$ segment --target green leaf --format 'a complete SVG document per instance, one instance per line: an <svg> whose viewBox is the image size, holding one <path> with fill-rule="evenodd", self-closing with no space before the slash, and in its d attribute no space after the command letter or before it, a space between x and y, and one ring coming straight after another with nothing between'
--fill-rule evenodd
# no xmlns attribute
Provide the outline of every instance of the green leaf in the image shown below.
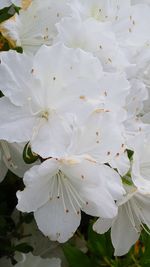
<svg viewBox="0 0 150 267"><path fill-rule="evenodd" d="M0 10L0 23L1 23L6 20L13 16L16 12L16 9L14 5L11 5L11 6L4 8Z"/></svg>
<svg viewBox="0 0 150 267"><path fill-rule="evenodd" d="M102 258L106 256L107 257L112 258L113 254L113 246L112 248L109 232L105 234L101 235L94 232L92 228L92 223L89 227L88 232L88 245L89 249L93 254L98 256Z"/></svg>
<svg viewBox="0 0 150 267"><path fill-rule="evenodd" d="M74 247L69 244L65 244L63 247L63 250L68 262L70 267L91 267L92 265L92 263L86 254L85 254L75 247Z"/></svg>

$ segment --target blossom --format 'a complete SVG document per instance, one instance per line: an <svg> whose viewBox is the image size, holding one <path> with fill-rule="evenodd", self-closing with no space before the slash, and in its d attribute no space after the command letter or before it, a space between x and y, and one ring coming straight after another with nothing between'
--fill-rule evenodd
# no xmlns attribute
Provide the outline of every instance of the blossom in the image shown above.
<svg viewBox="0 0 150 267"><path fill-rule="evenodd" d="M119 46L114 33L109 23L100 23L94 19L90 18L84 21L83 22L80 18L72 17L71 18L67 17L68 18L64 18L58 23L56 25L58 32L58 34L55 40L63 42L66 46L75 48L78 47L84 50L92 53L99 58L104 68L108 71L120 70L124 70L128 65L129 67L129 62L125 54Z"/></svg>
<svg viewBox="0 0 150 267"><path fill-rule="evenodd" d="M150 204L150 197L146 195L141 194L135 187L129 186L127 195L121 200L117 202L118 208L118 214L115 218L111 219L107 219L99 218L96 222L93 227L95 231L102 234L106 232L111 227L111 237L113 245L115 249L115 256L121 256L127 253L131 247L138 239L140 235L141 231L141 227L148 232L148 231L144 225L145 223L148 228L150 228L149 206Z"/></svg>
<svg viewBox="0 0 150 267"><path fill-rule="evenodd" d="M87 157L80 155L82 156L75 156L57 159L48 159L39 166L35 166L25 173L24 179L25 189L17 192L18 202L17 208L24 212L29 212L34 211L34 215L38 226L41 231L52 240L57 240L60 242L65 242L73 235L80 223L81 215L79 210L82 210L88 214L95 216L100 216L110 218L116 215L117 210L114 199L119 199L124 192L119 175L107 166L98 164L89 157Z"/></svg>
<svg viewBox="0 0 150 267"><path fill-rule="evenodd" d="M26 142L30 141L33 151L45 158L52 156L56 157L63 154L70 141L72 130L72 122L75 115L80 123L84 121L93 110L95 105L94 99L98 97L99 80L103 73L102 72L100 62L90 54L84 52L80 50L75 50L67 48L60 44L50 47L43 46L34 57L30 57L25 54L18 54L14 51L1 53L1 62L0 66L1 76L0 80L2 90L5 96L0 99L0 106L2 111L0 115L0 138L12 142ZM83 100L82 96L86 97L86 101ZM18 68L12 68L16 64Z"/></svg>
<svg viewBox="0 0 150 267"><path fill-rule="evenodd" d="M62 17L69 14L69 8L67 5L65 0L58 0L60 1L52 0L45 0L44 3L39 0L34 0L29 6L28 8L20 10L19 15L15 14L13 17L1 24L1 31L5 37L14 46L22 46L23 50L29 53L35 53L42 44L51 45L53 44L53 40L57 32L55 25L58 21L60 21Z"/></svg>

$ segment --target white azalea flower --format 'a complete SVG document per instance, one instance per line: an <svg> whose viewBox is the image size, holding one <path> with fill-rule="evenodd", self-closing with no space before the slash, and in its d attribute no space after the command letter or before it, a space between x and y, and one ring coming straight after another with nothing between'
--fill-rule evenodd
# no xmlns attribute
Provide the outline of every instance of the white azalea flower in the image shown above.
<svg viewBox="0 0 150 267"><path fill-rule="evenodd" d="M124 48L128 55L132 52L133 54L137 52L137 50L150 41L150 30L148 26L150 23L150 17L149 15L150 11L150 7L147 5L142 3L137 5L131 5L130 1L126 1L118 0L120 1L112 0L113 1L105 0L89 0L85 2L84 0L73 0L75 1L70 1L70 5L74 16L76 16L84 20L88 18L92 18L99 21L102 23L110 22L111 26L121 47L125 47ZM141 16L144 17L144 20L141 20Z"/></svg>
<svg viewBox="0 0 150 267"><path fill-rule="evenodd" d="M53 40L57 32L55 24L60 21L63 16L70 14L69 8L66 0L45 0L44 3L40 0L34 0L31 4L27 9L23 9L17 14L16 14L10 19L1 24L1 31L3 34L10 42L14 46L21 46L25 52L32 53L37 51L39 47L43 44L51 45L53 44Z"/></svg>
<svg viewBox="0 0 150 267"><path fill-rule="evenodd" d="M110 24L103 24L93 19L89 19L84 21L78 18L65 18L60 21L57 25L58 35L56 40L59 40L69 47L74 47L74 48L78 47L86 51L92 52L96 56L98 57L103 64L104 69L109 70L121 70L128 66L129 63L125 55L118 45L115 35L110 26Z"/></svg>
<svg viewBox="0 0 150 267"><path fill-rule="evenodd" d="M149 217L150 211L150 197L139 193L137 189L132 187L129 187L127 195L119 202L117 202L118 206L118 215L113 219L105 219L99 218L93 227L96 232L103 234L111 227L111 237L113 245L115 249L115 256L121 256L127 253L131 247L138 239L140 235L141 231L141 227L148 231L144 225L145 223L149 229L150 227L150 215Z"/></svg>
<svg viewBox="0 0 150 267"><path fill-rule="evenodd" d="M26 173L24 177L25 189L21 192L17 192L18 202L17 208L24 212L29 212L34 211L34 215L38 226L41 231L52 240L57 240L60 242L65 242L73 235L80 223L81 215L79 210L82 210L88 214L95 216L101 216L111 218L116 215L117 209L113 199L119 199L124 192L119 175L107 166L97 164L94 160L89 157L81 156L72 156L72 157L57 159L49 159L47 160L39 166L35 166Z"/></svg>
<svg viewBox="0 0 150 267"><path fill-rule="evenodd" d="M75 50L67 48L60 44L52 47L42 46L34 58L25 55L19 54L13 51L1 53L1 60L0 69L1 73L0 80L2 91L7 97L0 98L0 106L1 110L0 117L0 138L12 142L23 142L30 141L33 151L45 158L52 156L56 157L62 155L70 142L72 131L72 118L77 115L78 121L83 122L93 110L95 105L95 101L99 93L99 80L102 74L100 62L90 54L84 52L80 50ZM14 65L19 67L14 69ZM85 102L83 98L87 99Z"/></svg>

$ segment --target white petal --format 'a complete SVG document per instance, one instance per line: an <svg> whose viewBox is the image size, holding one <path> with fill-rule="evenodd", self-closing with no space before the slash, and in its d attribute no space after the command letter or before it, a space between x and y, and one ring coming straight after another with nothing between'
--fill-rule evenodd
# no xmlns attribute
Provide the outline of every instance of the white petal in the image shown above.
<svg viewBox="0 0 150 267"><path fill-rule="evenodd" d="M81 78L96 79L100 78L102 73L102 68L100 63L97 58L93 57L92 53L87 53L79 49L76 50L65 47L63 44L57 44L51 47L47 47L43 45L38 51L35 56L34 64L35 74L40 77L43 82L44 86L50 86L50 84L58 90L59 86L63 87L67 85L65 84L71 83L77 79Z"/></svg>
<svg viewBox="0 0 150 267"><path fill-rule="evenodd" d="M9 97L12 102L17 105L21 105L27 102L27 97L29 97L31 93L30 92L33 86L33 82L34 82L31 72L32 68L32 57L30 57L25 54L20 54L15 51L10 51L8 52L1 52L0 57L0 73L1 73L0 77L1 91L8 97ZM17 68L13 67L17 65Z"/></svg>
<svg viewBox="0 0 150 267"><path fill-rule="evenodd" d="M103 166L97 164L93 162L91 162L87 160L81 160L81 162L74 164L67 165L62 167L63 173L68 177L69 177L72 185L80 196L80 197L83 201L81 202L81 206L82 210L88 214L95 216L101 216L105 218L111 218L115 216L117 212L117 207L114 202L114 200L110 192L109 191L109 187L108 189L106 183L105 174L107 177L107 169L103 170Z"/></svg>
<svg viewBox="0 0 150 267"><path fill-rule="evenodd" d="M22 211L24 212L28 212L35 211L49 200L49 194L51 187L51 178L56 174L58 166L58 163L54 160L48 160L41 164L42 165L32 167L30 170L25 173L24 180L25 188L23 191L19 191L17 192L18 202L17 208Z"/></svg>
<svg viewBox="0 0 150 267"><path fill-rule="evenodd" d="M2 97L0 100L0 110L1 108L0 117L0 139L2 139L6 140L10 142L22 142L29 141L31 137L32 131L33 126L35 122L35 120L29 113L26 107L24 108L20 108L12 104L6 97Z"/></svg>
<svg viewBox="0 0 150 267"><path fill-rule="evenodd" d="M56 157L55 158L64 156L64 153L66 153L66 150L70 143L71 135L72 135L71 122L64 117L52 115L53 116L49 118L49 121L44 124L39 130L36 136L31 142L32 150L44 158L52 157Z"/></svg>
<svg viewBox="0 0 150 267"><path fill-rule="evenodd" d="M100 218L94 223L93 228L93 230L100 234L104 234L106 232L110 229L112 225L113 219L110 219Z"/></svg>
<svg viewBox="0 0 150 267"><path fill-rule="evenodd" d="M80 220L81 216L79 211L78 214L73 210L71 205L64 193L64 197L66 205L66 211L64 208L63 201L61 197L58 199L57 197L50 200L42 207L40 208L34 213L37 224L40 230L47 236L52 240L56 240L62 243L67 241L73 235L80 223Z"/></svg>
<svg viewBox="0 0 150 267"><path fill-rule="evenodd" d="M138 239L140 235L133 227L129 218L126 212L125 207L120 207L118 213L117 219L115 221L112 226L111 233L112 242L115 249L115 253L113 253L117 256L121 256L127 253L131 247ZM139 223L137 220L137 224Z"/></svg>

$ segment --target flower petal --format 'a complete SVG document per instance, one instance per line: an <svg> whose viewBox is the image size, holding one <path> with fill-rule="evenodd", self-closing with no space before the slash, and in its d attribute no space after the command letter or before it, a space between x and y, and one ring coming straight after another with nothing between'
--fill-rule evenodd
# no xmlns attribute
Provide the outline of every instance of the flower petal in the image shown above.
<svg viewBox="0 0 150 267"><path fill-rule="evenodd" d="M64 200L66 204L66 210L64 209L63 200L61 196L59 199L57 197L50 200L43 206L40 208L34 213L37 224L40 230L47 236L52 240L56 240L62 243L67 241L73 235L80 223L81 216L79 210L78 213L73 210L71 205L67 198L67 197L64 193Z"/></svg>

